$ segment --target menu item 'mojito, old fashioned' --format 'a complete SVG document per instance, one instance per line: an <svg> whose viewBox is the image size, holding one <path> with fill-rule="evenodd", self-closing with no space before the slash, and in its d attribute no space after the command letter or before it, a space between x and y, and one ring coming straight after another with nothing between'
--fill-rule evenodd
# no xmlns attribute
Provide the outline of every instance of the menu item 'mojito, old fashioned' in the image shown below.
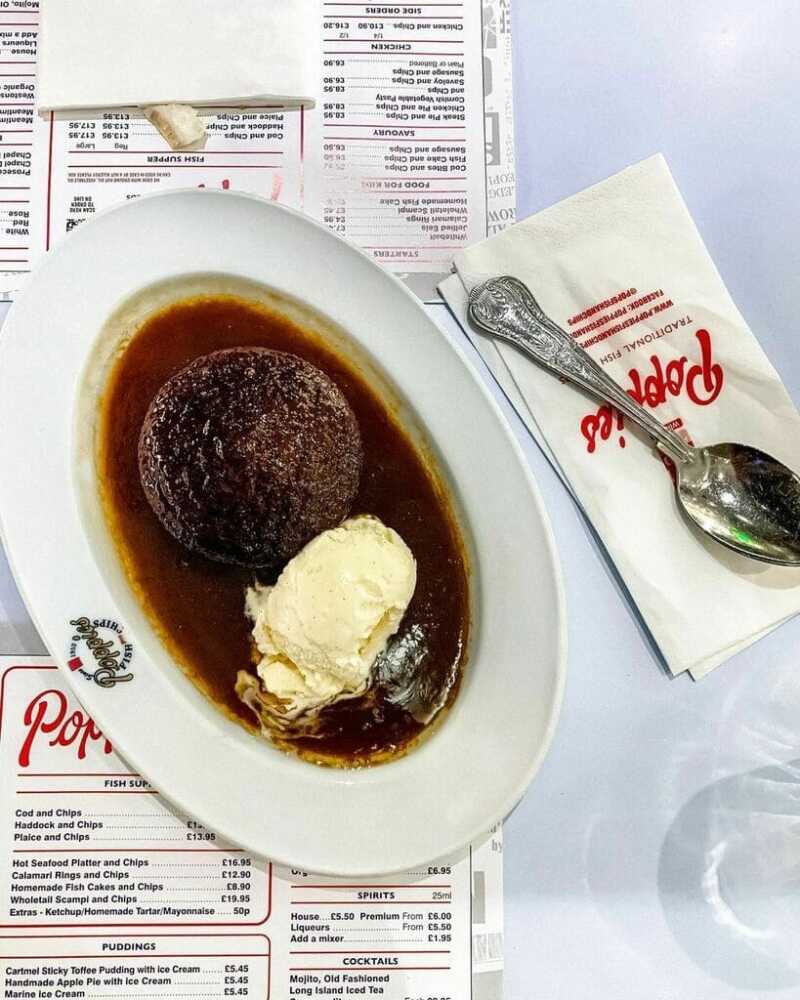
<svg viewBox="0 0 800 1000"><path fill-rule="evenodd" d="M258 728L278 746L314 762L349 767L389 760L412 747L456 696L467 650L470 624L468 566L461 534L447 493L430 455L401 421L389 387L381 392L382 378L359 367L344 347L262 302L231 294L203 294L176 300L146 317L116 356L101 400L97 459L101 496L109 527L131 586L172 657L213 702L249 729Z"/></svg>

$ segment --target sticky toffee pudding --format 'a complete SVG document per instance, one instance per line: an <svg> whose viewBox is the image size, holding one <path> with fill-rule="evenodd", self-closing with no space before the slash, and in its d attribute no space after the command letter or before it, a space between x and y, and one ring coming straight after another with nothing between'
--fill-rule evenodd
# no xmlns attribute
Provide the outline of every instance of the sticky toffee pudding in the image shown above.
<svg viewBox="0 0 800 1000"><path fill-rule="evenodd" d="M455 700L465 662L470 626L468 565L462 538L449 498L430 457L406 429L377 384L336 343L262 303L232 294L213 294L181 299L146 317L115 357L101 398L97 442L99 485L106 519L131 587L170 654L211 701L250 730L263 729L275 745L318 763L349 767L386 761L409 750ZM398 628L374 664L371 682L363 693L323 707L313 727L270 729L258 725L256 687L245 700L236 674L253 669L258 657L243 606L247 588L273 586L287 561L316 534L349 517L369 515L400 536L416 560L416 587ZM247 392L236 383L246 369Z"/></svg>

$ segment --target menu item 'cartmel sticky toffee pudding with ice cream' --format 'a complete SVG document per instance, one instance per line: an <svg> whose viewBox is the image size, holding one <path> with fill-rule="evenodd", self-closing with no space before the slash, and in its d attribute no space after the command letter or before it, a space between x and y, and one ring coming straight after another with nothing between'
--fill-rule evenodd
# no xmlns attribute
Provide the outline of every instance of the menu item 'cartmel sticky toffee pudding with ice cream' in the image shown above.
<svg viewBox="0 0 800 1000"><path fill-rule="evenodd" d="M456 698L469 634L468 572L462 539L449 500L429 456L415 443L364 372L342 353L335 341L259 301L226 293L182 299L150 315L127 341L113 364L101 402L97 457L102 505L127 577L155 629L180 666L213 702L248 728L258 727L275 745L314 762L348 767L382 762L406 752Z"/></svg>

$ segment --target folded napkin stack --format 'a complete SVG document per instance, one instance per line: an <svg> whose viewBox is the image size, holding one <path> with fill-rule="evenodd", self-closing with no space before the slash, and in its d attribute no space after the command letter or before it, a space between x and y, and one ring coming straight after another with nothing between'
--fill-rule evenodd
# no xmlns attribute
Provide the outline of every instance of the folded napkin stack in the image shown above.
<svg viewBox="0 0 800 1000"><path fill-rule="evenodd" d="M219 105L269 105L282 108L313 104L315 55L318 44L318 18L315 0L238 0L234 3L210 3L205 0L135 0L43 0L38 99L40 111L63 110L75 111L118 107L161 108L177 105L185 111L168 111L165 128L172 124L182 134L192 132L186 109ZM160 129L164 113L149 116Z"/></svg>
<svg viewBox="0 0 800 1000"><path fill-rule="evenodd" d="M800 611L800 570L768 566L735 554L690 528L678 509L670 470L648 438L580 391L561 383L513 348L472 330L466 318L467 292L485 278L508 273L527 283L543 308L624 387L663 422L694 443L740 442L756 446L800 471L800 414L731 298L704 245L663 158L657 155L457 255L456 274L439 286L444 297L596 529L673 674L689 670L695 680Z"/></svg>

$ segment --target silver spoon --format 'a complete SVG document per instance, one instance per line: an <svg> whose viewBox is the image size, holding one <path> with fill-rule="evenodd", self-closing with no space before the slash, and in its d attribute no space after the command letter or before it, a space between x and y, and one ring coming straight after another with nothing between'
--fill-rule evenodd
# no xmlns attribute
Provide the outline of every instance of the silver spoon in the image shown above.
<svg viewBox="0 0 800 1000"><path fill-rule="evenodd" d="M765 562L790 566L800 566L800 477L776 459L753 447L733 442L693 448L678 435L664 426L605 373L573 339L543 312L526 284L508 275L488 280L473 289L469 297L469 317L482 330L517 347L555 375L565 378L622 412L655 439L658 448L676 463L678 502L690 519L715 540L742 554Z"/></svg>

